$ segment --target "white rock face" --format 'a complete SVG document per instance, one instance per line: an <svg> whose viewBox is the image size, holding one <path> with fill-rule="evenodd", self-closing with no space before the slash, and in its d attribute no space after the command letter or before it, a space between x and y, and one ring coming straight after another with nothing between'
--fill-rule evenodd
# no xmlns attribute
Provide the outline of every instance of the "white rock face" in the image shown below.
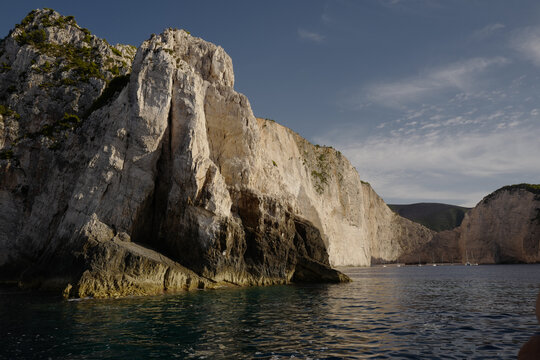
<svg viewBox="0 0 540 360"><path fill-rule="evenodd" d="M0 266L4 266L5 271L0 271L0 277L9 276L20 271L36 259L53 240L58 223L65 210L65 202L74 184L73 165L84 155L74 150L70 152L63 149L65 145L74 143L73 133L84 114L104 89L107 81L118 75L129 73L135 48L128 46L120 46L116 54L107 42L92 35L86 30L79 27L74 20L47 9L33 11L0 42L0 108L3 113L0 117L0 202Z"/></svg>
<svg viewBox="0 0 540 360"><path fill-rule="evenodd" d="M196 231L202 244L214 244L223 222L235 222L238 215L231 212L237 194L249 193L259 198L270 198L312 223L321 231L332 265L370 265L372 256L382 260L395 260L410 241L416 242L427 241L432 233L395 215L373 191L369 185L361 182L357 173L343 156L332 149L315 147L288 129L273 122L254 117L247 99L233 90L234 77L231 60L220 47L192 37L183 31L168 30L144 43L135 58L130 95L134 97L127 133L132 134L127 157L119 156L131 167L118 169L124 184L113 186L111 194L117 199L129 199L132 203L116 203L96 191L104 205L97 205L94 198L87 201L97 209L111 209L97 218L118 219L116 229L131 232L136 213L124 209L138 209L153 190L155 174L147 172L156 168L159 147L167 146L167 156L171 158L171 177L167 213L179 213L178 207L185 207L182 221L184 229L198 224ZM121 155L123 146L111 147L105 163L113 163L114 149ZM110 123L111 140L106 142L112 145L116 126ZM96 179L96 174L86 174L82 179ZM120 196L125 190L138 196ZM81 193L88 193L88 183ZM117 107L127 107L119 101ZM162 140L167 135L171 140Z"/></svg>
<svg viewBox="0 0 540 360"><path fill-rule="evenodd" d="M272 121L258 119L261 142L262 156L257 163L259 169L254 187L260 191L286 203L302 216L317 226L321 231L327 247L331 264L335 266L370 266L372 258L378 261L394 261L405 251L431 239L432 233L427 229L398 216L388 208L381 198L374 192L370 185L360 180L359 175L346 158L332 148L314 146L290 130Z"/></svg>
<svg viewBox="0 0 540 360"><path fill-rule="evenodd" d="M431 240L432 232L393 213L340 153L331 148L314 146L290 130L272 121L255 118L246 97L235 91L232 61L222 48L191 36L186 31L169 29L143 43L135 55L129 82L109 103L94 111L49 159L47 175L30 195L18 194L15 160L4 160L4 178L12 180L1 191L0 223L8 230L0 240L3 255L0 259L0 266L31 267L25 274L26 283L38 282L43 286L66 288L67 296L117 296L158 292L162 290L215 286L220 283L263 284L326 278L337 281L345 279L337 273L319 273L331 265L369 265L373 262L396 261L403 252ZM23 148L14 148L18 161L36 172L36 165L25 159L31 154Z"/></svg>

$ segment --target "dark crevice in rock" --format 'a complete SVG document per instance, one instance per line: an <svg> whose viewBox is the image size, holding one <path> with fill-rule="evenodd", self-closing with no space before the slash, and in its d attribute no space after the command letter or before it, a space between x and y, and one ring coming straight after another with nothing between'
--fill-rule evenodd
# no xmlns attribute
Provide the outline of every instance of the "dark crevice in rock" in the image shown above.
<svg viewBox="0 0 540 360"><path fill-rule="evenodd" d="M76 244L70 243L70 239L65 238L58 241L61 245L53 249L48 248L39 259L39 262L32 262L31 266L25 269L20 278L20 285L24 288L38 288L44 290L62 290L67 283L76 283L84 271L88 269L88 264L87 260L88 254L86 245L82 246L78 243Z"/></svg>
<svg viewBox="0 0 540 360"><path fill-rule="evenodd" d="M336 270L327 265L305 257L301 257L297 261L294 274L291 281L297 283L318 283L322 282L335 283L349 282L351 278Z"/></svg>
<svg viewBox="0 0 540 360"><path fill-rule="evenodd" d="M319 230L307 220L296 217L294 218L295 230L295 235L294 242L300 254L304 255L321 263L329 266L329 260L327 250Z"/></svg>
<svg viewBox="0 0 540 360"><path fill-rule="evenodd" d="M0 283L9 282L13 282L18 283L22 275L27 268L32 265L34 260L33 258L29 258L23 255L19 255L16 259L11 259L4 264L6 265L0 266Z"/></svg>
<svg viewBox="0 0 540 360"><path fill-rule="evenodd" d="M168 289L169 285L169 279L171 271L171 268L169 267L168 266L163 277L163 290L165 291ZM189 287L189 284L188 285Z"/></svg>
<svg viewBox="0 0 540 360"><path fill-rule="evenodd" d="M172 139L171 135L172 129L172 105L171 103L168 119L168 126L166 130L160 147L161 151L159 158L157 162L154 180L154 188L147 198L134 222L131 234L132 241L158 251L169 257L170 254L160 241L162 225L166 218L167 212L168 195L171 187L172 149Z"/></svg>
<svg viewBox="0 0 540 360"><path fill-rule="evenodd" d="M168 134L166 132L165 136L168 135L168 142L167 144L168 150L167 154L168 164L172 166L173 156L173 139L174 135L173 128L173 124L174 108L173 104L174 94L174 89L171 95L171 99L168 117L167 118L167 130ZM173 83L173 89L174 87L174 81Z"/></svg>
<svg viewBox="0 0 540 360"><path fill-rule="evenodd" d="M291 281L341 281L336 274L341 274L330 268L328 254L320 232L315 226L308 221L297 216L284 206L269 198L261 197L251 193L243 192L237 196L237 201L234 209L238 214L244 228L246 248L243 258L250 273L255 275L286 279L289 274L294 274Z"/></svg>
<svg viewBox="0 0 540 360"><path fill-rule="evenodd" d="M40 257L49 249L50 245L54 238L57 232L58 227L64 215L68 208L67 199L61 209L55 213L49 226L48 227L49 232L47 238L47 239L43 246L40 253Z"/></svg>

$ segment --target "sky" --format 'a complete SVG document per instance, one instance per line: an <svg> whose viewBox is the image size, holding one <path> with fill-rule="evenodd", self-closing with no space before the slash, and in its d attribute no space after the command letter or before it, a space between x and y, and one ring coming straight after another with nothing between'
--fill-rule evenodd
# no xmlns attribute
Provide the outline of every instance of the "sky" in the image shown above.
<svg viewBox="0 0 540 360"><path fill-rule="evenodd" d="M540 183L540 2L536 0L368 0L178 1L26 1L3 3L0 15L0 38L34 8L52 7L63 15L74 15L79 24L112 43L139 45L151 35L169 27L186 29L193 35L222 46L232 58L236 77L235 89L248 97L255 115L275 120L317 144L332 146L345 154L359 173L387 203L440 202L473 207L484 196L505 185L520 183Z"/></svg>

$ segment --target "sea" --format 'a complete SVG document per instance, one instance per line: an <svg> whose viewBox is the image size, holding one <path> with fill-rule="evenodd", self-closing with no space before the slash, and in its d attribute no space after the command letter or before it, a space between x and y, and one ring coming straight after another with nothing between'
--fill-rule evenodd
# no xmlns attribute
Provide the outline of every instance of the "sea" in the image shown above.
<svg viewBox="0 0 540 360"><path fill-rule="evenodd" d="M14 288L0 288L0 359L509 359L516 358L519 349L532 335L540 334L540 327L534 314L535 299L540 290L540 265L484 265L478 266L448 265L444 266L397 266L340 269L352 278L353 282L345 284L309 284L196 291L170 295L101 300L91 299L67 301L51 295L21 291Z"/></svg>

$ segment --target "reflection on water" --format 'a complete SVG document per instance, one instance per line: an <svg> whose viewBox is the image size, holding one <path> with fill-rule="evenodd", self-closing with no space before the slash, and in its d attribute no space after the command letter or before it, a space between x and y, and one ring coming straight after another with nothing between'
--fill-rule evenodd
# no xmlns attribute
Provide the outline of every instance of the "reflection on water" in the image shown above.
<svg viewBox="0 0 540 360"><path fill-rule="evenodd" d="M348 268L344 271L353 278L354 283L335 285L281 286L193 292L179 295L111 300L60 301L54 298L22 293L11 290L0 290L0 358L66 358L73 359L96 358L300 358L515 358L520 346L537 330L534 308L535 297L540 289L540 265L513 265L468 267L460 266L383 268Z"/></svg>

